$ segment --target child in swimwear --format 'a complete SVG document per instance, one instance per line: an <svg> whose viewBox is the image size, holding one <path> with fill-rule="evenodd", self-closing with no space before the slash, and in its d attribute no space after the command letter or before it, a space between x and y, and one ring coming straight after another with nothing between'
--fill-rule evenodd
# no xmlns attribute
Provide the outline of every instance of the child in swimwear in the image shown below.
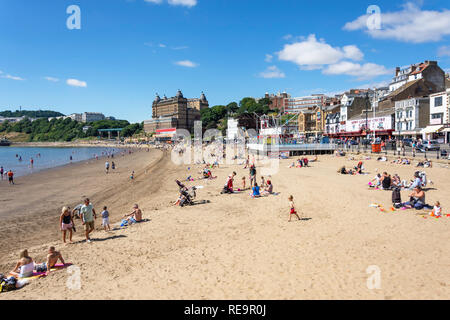
<svg viewBox="0 0 450 320"><path fill-rule="evenodd" d="M294 215L299 219L297 220L301 220L295 209L294 200L293 202L293 197L291 194L288 199L289 200L290 210L289 221L287 222L291 222L292 215Z"/></svg>
<svg viewBox="0 0 450 320"><path fill-rule="evenodd" d="M242 178L242 190L245 190L246 188L246 179L244 175Z"/></svg>
<svg viewBox="0 0 450 320"><path fill-rule="evenodd" d="M263 176L261 176L261 186L259 187L264 188L266 185L265 180Z"/></svg>
<svg viewBox="0 0 450 320"><path fill-rule="evenodd" d="M435 205L431 213L429 214L433 217L441 217L442 215L442 209L440 205L440 202L438 201L436 201Z"/></svg>

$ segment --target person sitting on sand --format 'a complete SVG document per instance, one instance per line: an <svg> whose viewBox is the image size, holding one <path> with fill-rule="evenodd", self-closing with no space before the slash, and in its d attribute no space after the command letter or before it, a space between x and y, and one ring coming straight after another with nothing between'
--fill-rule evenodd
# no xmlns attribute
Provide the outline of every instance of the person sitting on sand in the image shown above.
<svg viewBox="0 0 450 320"><path fill-rule="evenodd" d="M343 174L348 174L347 170L346 170L345 166L342 166L338 171L338 173Z"/></svg>
<svg viewBox="0 0 450 320"><path fill-rule="evenodd" d="M430 214L430 216L439 218L442 217L442 209L439 201L437 201L436 200L435 205L433 209Z"/></svg>
<svg viewBox="0 0 450 320"><path fill-rule="evenodd" d="M60 216L60 226L62 233L63 243L66 243L66 233L68 230L69 234L69 242L72 243L72 236L73 232L72 231L74 224L72 216L72 214L67 207L62 207L62 212Z"/></svg>
<svg viewBox="0 0 450 320"><path fill-rule="evenodd" d="M383 190L390 190L392 185L392 180L390 175L386 172L384 172L380 180L381 184Z"/></svg>
<svg viewBox="0 0 450 320"><path fill-rule="evenodd" d="M398 174L394 174L392 178L392 186L399 187L403 186L402 185L401 179Z"/></svg>
<svg viewBox="0 0 450 320"><path fill-rule="evenodd" d="M317 154L314 159L309 160L309 162L318 162L318 159Z"/></svg>
<svg viewBox="0 0 450 320"><path fill-rule="evenodd" d="M133 210L131 213L124 216L126 219L122 222L126 222L127 224L131 224L138 223L142 221L142 212L137 203L133 205Z"/></svg>
<svg viewBox="0 0 450 320"><path fill-rule="evenodd" d="M293 196L291 194L288 199L289 200L290 210L289 218L288 222L291 222L291 219L294 214L298 219L298 220L302 220L301 219L297 213L295 209L295 205L293 200Z"/></svg>
<svg viewBox="0 0 450 320"><path fill-rule="evenodd" d="M252 197L254 198L261 197L260 190L260 188L256 182L255 182L254 186L252 188Z"/></svg>
<svg viewBox="0 0 450 320"><path fill-rule="evenodd" d="M223 189L222 193L234 193L233 188L233 182L235 175L236 177L236 172L233 172L232 174L228 176L226 184Z"/></svg>
<svg viewBox="0 0 450 320"><path fill-rule="evenodd" d="M378 188L381 184L381 174L378 173L371 181L371 187ZM376 184L372 184L374 181L375 183Z"/></svg>
<svg viewBox="0 0 450 320"><path fill-rule="evenodd" d="M305 157L303 160L303 163L305 167L309 167L308 166L309 161L308 158Z"/></svg>
<svg viewBox="0 0 450 320"><path fill-rule="evenodd" d="M13 276L17 278L25 278L30 277L33 275L34 265L33 259L29 256L28 252L26 249L20 252L20 259L16 264L15 268L9 273Z"/></svg>
<svg viewBox="0 0 450 320"><path fill-rule="evenodd" d="M422 178L421 180L420 176L418 172L415 172L414 175L414 180L410 186L409 185L409 190L413 190L417 187L419 186L420 188L422 185Z"/></svg>
<svg viewBox="0 0 450 320"><path fill-rule="evenodd" d="M407 202L403 204L404 207L409 208L413 208L417 210L422 210L423 208L432 209L434 208L426 204L425 197L425 193L420 186L417 186L410 195L410 201Z"/></svg>
<svg viewBox="0 0 450 320"><path fill-rule="evenodd" d="M36 272L45 272L48 274L52 268L56 265L59 259L64 266L65 262L60 252L56 251L55 247L51 246L48 248L47 261L41 264L36 264L35 266Z"/></svg>
<svg viewBox="0 0 450 320"><path fill-rule="evenodd" d="M265 178L262 176L261 177L261 183L260 187L263 188L266 186Z"/></svg>
<svg viewBox="0 0 450 320"><path fill-rule="evenodd" d="M268 180L267 183L267 187L264 189L263 194L264 195L266 196L269 195L273 194L273 186L270 180Z"/></svg>

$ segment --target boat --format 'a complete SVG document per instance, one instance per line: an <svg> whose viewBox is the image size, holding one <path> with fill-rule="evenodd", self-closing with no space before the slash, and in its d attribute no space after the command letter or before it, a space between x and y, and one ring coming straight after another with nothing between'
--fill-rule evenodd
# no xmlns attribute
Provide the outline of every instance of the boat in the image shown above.
<svg viewBox="0 0 450 320"><path fill-rule="evenodd" d="M0 142L0 146L9 146L11 145L10 141L9 141L6 139L1 139Z"/></svg>

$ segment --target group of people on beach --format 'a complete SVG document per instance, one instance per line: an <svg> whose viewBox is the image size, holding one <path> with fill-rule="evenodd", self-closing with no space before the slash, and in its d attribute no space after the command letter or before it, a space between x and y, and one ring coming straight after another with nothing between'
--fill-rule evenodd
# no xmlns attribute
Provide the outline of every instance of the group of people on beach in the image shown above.
<svg viewBox="0 0 450 320"><path fill-rule="evenodd" d="M3 166L1 166L0 169L0 176L1 180L8 179L8 183L11 185L14 185L14 173L11 169L8 171L4 170Z"/></svg>
<svg viewBox="0 0 450 320"><path fill-rule="evenodd" d="M62 234L63 243L66 243L66 235L69 234L69 242L72 243L72 238L73 232L77 232L75 227L74 218L80 219L84 229L86 242L91 243L90 235L95 229L95 221L97 218L97 214L94 207L89 198L85 198L83 204L79 205L72 210L70 207L63 207L62 210L59 221L60 227ZM142 212L138 205L134 203L132 212L125 215L123 220L121 222L121 226L131 225L132 224L142 222ZM103 206L103 209L100 214L102 221L102 226L105 231L111 231L110 220L110 215L107 206Z"/></svg>
<svg viewBox="0 0 450 320"><path fill-rule="evenodd" d="M47 275L55 266L59 260L62 264L62 267L67 266L61 253L52 246L48 249L46 262L36 264L29 255L27 250L21 251L19 259L14 268L10 271L8 277L0 273L0 292L9 291L15 289L20 288L28 282L23 280L31 277L36 274L42 274ZM63 207L60 215L59 224L62 235L63 244L66 244L66 240L67 232L69 235L69 242L72 243L73 230L76 232L74 218L79 218L84 228L86 242L91 243L90 235L95 229L96 212L93 205L88 198L85 198L83 204L78 206L72 210L68 207ZM138 205L134 203L132 212L124 215L120 223L121 227L132 225L143 221L142 212ZM110 215L105 205L101 213L102 221L102 225L105 231L111 231L110 222Z"/></svg>

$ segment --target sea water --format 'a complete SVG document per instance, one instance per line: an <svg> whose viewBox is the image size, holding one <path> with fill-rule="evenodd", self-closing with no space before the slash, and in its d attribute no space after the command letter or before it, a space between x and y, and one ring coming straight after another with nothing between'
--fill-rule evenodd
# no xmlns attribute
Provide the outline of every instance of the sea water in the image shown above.
<svg viewBox="0 0 450 320"><path fill-rule="evenodd" d="M93 147L0 147L0 166L2 166L5 171L13 170L15 176L22 176L36 172L41 170L48 169L94 158L97 156L100 157L110 154L115 154L121 150L117 148ZM31 165L31 159L33 159L33 165ZM23 161L20 161L20 156Z"/></svg>

